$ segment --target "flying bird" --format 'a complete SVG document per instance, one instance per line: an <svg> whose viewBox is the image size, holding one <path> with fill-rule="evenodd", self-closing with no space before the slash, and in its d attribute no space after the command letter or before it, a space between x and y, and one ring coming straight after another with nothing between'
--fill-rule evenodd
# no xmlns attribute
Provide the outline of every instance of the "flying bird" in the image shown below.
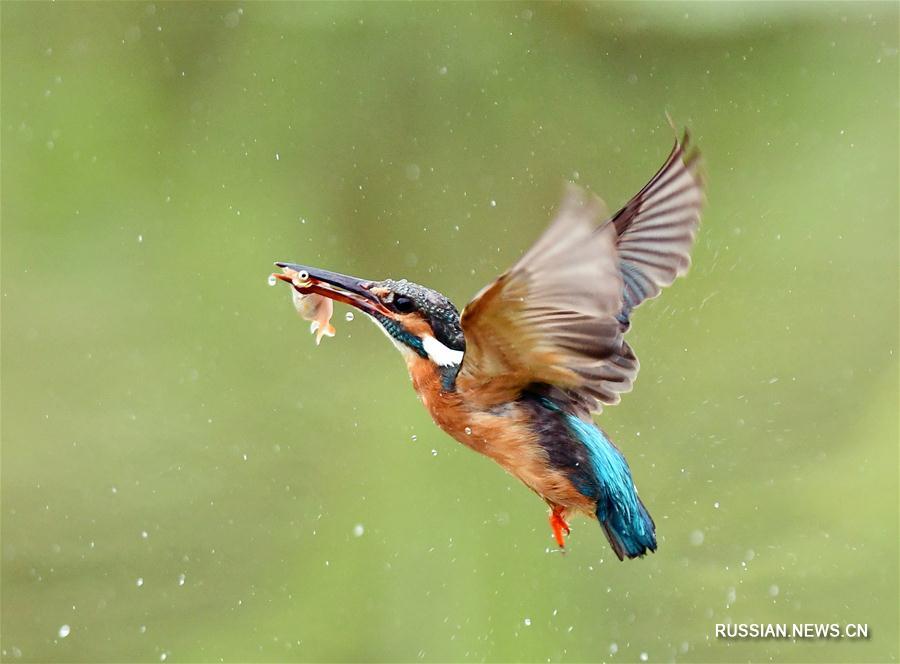
<svg viewBox="0 0 900 664"><path fill-rule="evenodd" d="M687 271L704 198L698 151L688 152L686 131L655 176L617 212L609 217L602 200L570 184L554 219L532 247L509 269L481 290L460 312L448 298L436 291L403 279L367 280L295 263L277 262L283 272L272 276L290 284L297 297L323 297L350 305L370 316L403 355L416 392L438 426L461 443L497 462L547 502L553 537L563 550L570 514L581 514L598 521L618 559L640 557L657 548L654 522L638 494L626 458L592 419L604 406L619 403L621 393L631 391L640 362L625 338L634 309Z"/></svg>

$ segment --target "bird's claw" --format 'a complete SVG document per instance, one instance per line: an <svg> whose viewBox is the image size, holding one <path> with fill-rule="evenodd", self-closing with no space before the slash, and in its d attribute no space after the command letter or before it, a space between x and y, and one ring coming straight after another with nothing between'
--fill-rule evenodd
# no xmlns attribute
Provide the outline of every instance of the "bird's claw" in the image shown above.
<svg viewBox="0 0 900 664"><path fill-rule="evenodd" d="M554 507L549 518L554 537L560 549L565 550L565 544L564 535L569 535L571 531L569 526L564 517L566 509Z"/></svg>

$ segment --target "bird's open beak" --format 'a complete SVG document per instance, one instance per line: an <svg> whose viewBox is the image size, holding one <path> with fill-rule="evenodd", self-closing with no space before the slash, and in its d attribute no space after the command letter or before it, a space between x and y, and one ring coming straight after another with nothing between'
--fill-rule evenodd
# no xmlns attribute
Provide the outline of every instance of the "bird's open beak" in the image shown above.
<svg viewBox="0 0 900 664"><path fill-rule="evenodd" d="M393 312L385 307L369 289L372 282L354 277L321 269L285 262L278 262L274 264L282 269L282 274L274 273L274 277L289 284L300 294L315 294L353 306L370 315L379 314L393 319Z"/></svg>

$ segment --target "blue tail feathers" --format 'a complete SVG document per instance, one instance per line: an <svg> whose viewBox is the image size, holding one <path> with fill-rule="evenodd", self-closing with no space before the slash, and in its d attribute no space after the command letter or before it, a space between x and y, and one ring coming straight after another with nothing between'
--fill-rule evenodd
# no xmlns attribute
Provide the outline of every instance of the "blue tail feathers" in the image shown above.
<svg viewBox="0 0 900 664"><path fill-rule="evenodd" d="M620 560L644 556L649 551L656 551L657 546L655 534L655 524L640 499L636 497L638 513L635 517L631 517L624 511L617 508L613 512L611 518L605 520L600 517L600 505L598 500L598 518L611 545Z"/></svg>
<svg viewBox="0 0 900 664"><path fill-rule="evenodd" d="M597 427L574 416L566 413L567 424L578 439L587 449L597 481L595 486L578 488L583 493L597 500L596 515L612 547L620 559L640 557L657 548L654 522L638 496L629 468L622 454Z"/></svg>

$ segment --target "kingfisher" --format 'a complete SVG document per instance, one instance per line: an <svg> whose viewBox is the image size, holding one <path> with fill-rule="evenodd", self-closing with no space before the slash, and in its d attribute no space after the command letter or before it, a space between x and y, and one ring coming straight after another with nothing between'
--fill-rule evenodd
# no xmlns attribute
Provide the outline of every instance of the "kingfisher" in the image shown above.
<svg viewBox="0 0 900 664"><path fill-rule="evenodd" d="M657 549L655 524L636 489L632 473L621 451L595 423L593 416L631 390L640 364L626 337L634 309L687 271L705 194L698 151L688 149L689 136L686 130L658 171L640 191L611 217L599 198L569 183L557 212L542 235L514 265L478 293L461 311L440 292L403 279L368 280L296 263L276 262L283 272L272 276L291 285L294 298L317 297L345 303L368 315L403 355L415 391L437 425L457 441L494 460L547 503L552 534L560 550L564 550L570 515L580 514L598 522L619 560L638 558Z"/></svg>

